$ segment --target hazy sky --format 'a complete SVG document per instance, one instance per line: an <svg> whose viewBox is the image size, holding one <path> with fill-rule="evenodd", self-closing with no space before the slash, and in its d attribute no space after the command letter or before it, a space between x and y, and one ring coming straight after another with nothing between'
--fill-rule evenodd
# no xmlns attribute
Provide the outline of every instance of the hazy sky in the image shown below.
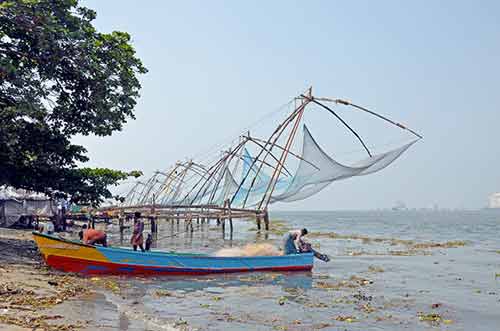
<svg viewBox="0 0 500 331"><path fill-rule="evenodd" d="M250 123L273 111L312 84L317 96L341 97L372 108L422 133L425 137L387 169L375 174L334 183L319 194L300 202L276 205L273 209L314 210L384 208L402 199L409 207L455 207L476 208L486 206L488 194L500 191L500 24L500 1L345 1L93 1L80 3L97 11L96 27L101 31L123 30L131 33L138 55L150 72L141 78L143 88L136 110L137 120L126 124L124 131L107 138L81 137L75 140L88 148L92 166L150 171L166 168L177 160L193 156L230 137ZM353 138L336 138L340 131L345 132L331 116L323 115L309 128L327 152L340 158L349 151L361 149ZM389 142L411 137L368 116L354 119L361 134L377 147Z"/></svg>

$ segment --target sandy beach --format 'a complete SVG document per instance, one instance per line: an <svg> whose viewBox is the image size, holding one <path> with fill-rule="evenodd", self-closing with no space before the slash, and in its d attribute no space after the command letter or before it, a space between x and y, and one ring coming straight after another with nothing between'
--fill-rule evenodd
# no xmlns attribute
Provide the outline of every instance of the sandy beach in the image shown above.
<svg viewBox="0 0 500 331"><path fill-rule="evenodd" d="M179 330L163 320L155 329L155 322L130 310L124 310L106 301L106 292L117 292L118 286L112 279L90 278L65 274L48 268L44 263L31 236L31 231L27 230L0 229L0 330L11 331L38 330L49 331L84 330L116 330L118 325L120 329L129 330Z"/></svg>

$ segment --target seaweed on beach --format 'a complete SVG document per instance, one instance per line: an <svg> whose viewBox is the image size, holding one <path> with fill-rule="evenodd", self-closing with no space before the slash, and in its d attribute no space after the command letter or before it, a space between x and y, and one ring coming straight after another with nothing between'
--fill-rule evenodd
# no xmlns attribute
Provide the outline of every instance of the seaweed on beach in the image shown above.
<svg viewBox="0 0 500 331"><path fill-rule="evenodd" d="M33 290L29 290L25 288L30 286L12 282L6 283L0 285L0 303L3 303L7 307L16 307L19 309L30 307L38 309L43 308L49 308L61 303L68 299L87 292L87 290L78 282L74 282L74 277L68 276L53 278L52 283L58 285L53 285L55 293L53 294L48 294L38 293Z"/></svg>
<svg viewBox="0 0 500 331"><path fill-rule="evenodd" d="M440 314L436 313L428 313L418 312L417 315L420 321L423 321L428 323L434 326L438 326L442 323L447 324L452 324L453 320L448 319L444 319Z"/></svg>
<svg viewBox="0 0 500 331"><path fill-rule="evenodd" d="M347 323L356 322L357 320L357 318L355 316L347 315L339 315L335 317L335 320L343 322L349 322Z"/></svg>
<svg viewBox="0 0 500 331"><path fill-rule="evenodd" d="M468 244L464 241L458 240L454 241L450 241L443 243L428 242L420 243L413 244L412 247L414 249L419 249L440 248L451 248L462 247Z"/></svg>
<svg viewBox="0 0 500 331"><path fill-rule="evenodd" d="M170 297L175 296L172 293L172 292L165 290L161 289L157 289L159 290L154 291L153 295L156 297L160 298L161 297Z"/></svg>
<svg viewBox="0 0 500 331"><path fill-rule="evenodd" d="M334 232L314 232L309 234L309 238L325 238L347 240L360 240L364 244L372 244L376 243L381 244L386 244L392 246L402 246L407 249L393 250L389 251L390 255L402 256L423 255L430 254L425 250L440 248L455 248L467 245L466 241L459 240L449 241L441 243L437 242L416 242L412 240L394 238L372 237L354 234L345 235ZM372 253L361 250L357 251L352 251L348 253L350 256L369 255L382 255L380 254Z"/></svg>
<svg viewBox="0 0 500 331"><path fill-rule="evenodd" d="M369 303L365 303L359 307L362 311L369 314L374 312L378 310L370 304Z"/></svg>
<svg viewBox="0 0 500 331"><path fill-rule="evenodd" d="M120 285L115 281L113 279L96 277L93 277L89 279L97 285L107 289L111 291L116 294L116 293L120 293L121 289Z"/></svg>
<svg viewBox="0 0 500 331"><path fill-rule="evenodd" d="M55 331L70 331L81 328L83 326L80 324L66 324L62 323L56 324L51 324L46 321L63 318L59 315L39 315L37 314L32 316L22 316L4 315L0 315L0 324L13 325L30 329L34 330Z"/></svg>
<svg viewBox="0 0 500 331"><path fill-rule="evenodd" d="M322 289L327 290L334 290L349 289L357 288L368 285L373 283L373 281L359 276L353 275L347 280L341 280L337 282L317 281L314 283L313 287Z"/></svg>
<svg viewBox="0 0 500 331"><path fill-rule="evenodd" d="M368 269L369 272L378 273L384 272L384 269L382 267L374 266L369 266Z"/></svg>
<svg viewBox="0 0 500 331"><path fill-rule="evenodd" d="M272 234L279 235L283 235L292 229L291 228L285 221L281 220L270 220L269 223L269 229L267 232ZM253 232L259 230L256 228L251 228L248 230Z"/></svg>

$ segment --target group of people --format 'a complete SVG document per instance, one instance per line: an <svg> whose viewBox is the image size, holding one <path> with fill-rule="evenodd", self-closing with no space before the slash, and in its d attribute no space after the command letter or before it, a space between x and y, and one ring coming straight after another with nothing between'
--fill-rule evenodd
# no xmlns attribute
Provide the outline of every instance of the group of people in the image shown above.
<svg viewBox="0 0 500 331"><path fill-rule="evenodd" d="M331 259L326 255L321 253L313 249L311 245L304 240L304 236L308 235L308 230L304 228L299 230L293 230L285 234L283 241L283 248L284 255L305 253L309 252L313 253L315 257L323 261L327 262ZM132 235L130 242L134 251L135 251L139 248L142 252L149 251L152 243L152 237L150 233L144 242L144 224L141 218L141 212L135 212L134 217L134 221ZM89 228L84 224L79 234L81 240L86 244L91 245L98 244L107 247L107 234L103 231ZM48 231L52 230L49 225Z"/></svg>
<svg viewBox="0 0 500 331"><path fill-rule="evenodd" d="M143 234L144 230L144 224L141 218L141 212L135 212L134 216L134 220L133 231L130 243L136 252L138 247L142 252L149 251L152 243L152 236L153 235L149 234L145 242L145 248L144 245L144 238ZM107 236L105 231L88 228L86 224L84 224L79 234L80 238L84 244L92 245L97 244L107 247Z"/></svg>

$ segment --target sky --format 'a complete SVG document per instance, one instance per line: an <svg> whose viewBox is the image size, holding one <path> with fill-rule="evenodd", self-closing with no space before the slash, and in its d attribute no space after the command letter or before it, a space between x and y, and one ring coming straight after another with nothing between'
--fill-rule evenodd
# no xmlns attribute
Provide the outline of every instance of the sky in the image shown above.
<svg viewBox="0 0 500 331"><path fill-rule="evenodd" d="M167 168L178 160L184 160L209 150L217 143L235 137L248 125L274 111L311 85L316 96L340 97L373 109L416 130L424 137L391 166L376 174L335 182L320 193L303 201L271 206L277 210L385 209L402 200L408 207L479 208L486 206L489 195L500 190L500 1L345 1L106 1L88 0L80 3L97 11L96 27L100 32L125 31L131 34L134 47L149 72L141 77L142 88L136 109L136 120L126 124L123 131L108 137L75 137L74 142L85 146L91 159L88 165L128 170L139 169L146 173ZM330 116L318 112L311 116L311 131L325 150L341 159L352 151L363 152L356 140ZM367 115L354 116L347 112L364 138L377 149L412 137Z"/></svg>

